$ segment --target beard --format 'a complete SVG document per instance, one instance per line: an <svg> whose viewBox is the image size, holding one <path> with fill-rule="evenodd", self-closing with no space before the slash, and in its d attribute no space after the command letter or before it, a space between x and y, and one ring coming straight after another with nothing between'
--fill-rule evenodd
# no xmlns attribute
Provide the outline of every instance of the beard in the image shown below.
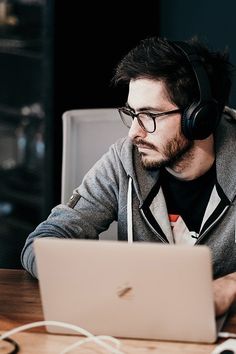
<svg viewBox="0 0 236 354"><path fill-rule="evenodd" d="M132 141L136 145L142 144L141 145L160 153L162 157L157 159L150 159L147 153L139 152L141 158L141 162L144 168L151 171L156 170L162 167L168 167L172 169L176 168L178 166L182 168L186 166L188 162L191 157L194 143L192 140L188 140L183 134L178 134L164 146L160 149L154 145L141 139L136 138Z"/></svg>

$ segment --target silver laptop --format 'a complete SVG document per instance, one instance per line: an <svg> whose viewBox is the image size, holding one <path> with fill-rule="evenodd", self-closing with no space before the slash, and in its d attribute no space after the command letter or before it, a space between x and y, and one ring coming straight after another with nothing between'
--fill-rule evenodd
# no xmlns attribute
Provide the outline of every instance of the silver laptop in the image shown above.
<svg viewBox="0 0 236 354"><path fill-rule="evenodd" d="M212 270L210 250L205 246L172 245L138 242L131 244L125 242L65 239L41 238L34 242L42 303L45 320L62 321L82 327L95 335L109 335L117 337L213 343L217 338L217 329L215 317L212 286ZM53 333L72 333L68 330L50 326L46 329Z"/></svg>

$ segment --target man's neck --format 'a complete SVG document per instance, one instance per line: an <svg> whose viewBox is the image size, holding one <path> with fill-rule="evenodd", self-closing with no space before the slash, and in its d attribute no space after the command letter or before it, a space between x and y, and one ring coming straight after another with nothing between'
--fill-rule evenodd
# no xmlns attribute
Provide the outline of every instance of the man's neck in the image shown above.
<svg viewBox="0 0 236 354"><path fill-rule="evenodd" d="M182 159L176 162L174 166L166 168L168 172L177 178L183 180L192 180L197 178L206 173L210 169L213 164L215 160L214 143L213 135L212 135L206 139L202 140L198 140L194 141L194 145L193 145L192 149L185 154Z"/></svg>

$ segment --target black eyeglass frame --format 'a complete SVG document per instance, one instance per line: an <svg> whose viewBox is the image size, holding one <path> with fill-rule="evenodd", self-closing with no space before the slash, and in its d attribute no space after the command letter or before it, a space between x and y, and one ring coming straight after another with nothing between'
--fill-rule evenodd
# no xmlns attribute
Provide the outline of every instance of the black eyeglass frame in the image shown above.
<svg viewBox="0 0 236 354"><path fill-rule="evenodd" d="M143 130L149 133L151 133L155 132L156 128L156 118L167 115L179 113L183 113L181 109L176 109L174 110L157 113L154 113L142 111L137 113L132 112L131 110L125 107L119 107L118 110L120 117L125 126L126 126L130 129L131 125L129 126L125 120L123 118L122 113L131 116L132 119L137 118L139 124ZM146 129L142 121L139 117L140 114L145 114L153 120L154 129L152 130L151 131Z"/></svg>

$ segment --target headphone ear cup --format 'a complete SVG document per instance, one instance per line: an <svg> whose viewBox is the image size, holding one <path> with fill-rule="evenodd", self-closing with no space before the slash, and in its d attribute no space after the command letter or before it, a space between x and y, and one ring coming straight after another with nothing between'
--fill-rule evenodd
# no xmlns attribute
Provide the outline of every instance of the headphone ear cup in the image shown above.
<svg viewBox="0 0 236 354"><path fill-rule="evenodd" d="M202 140L206 138L213 133L220 119L220 115L218 105L215 100L210 100L212 101L194 103L185 109L182 116L181 127L182 125L182 131L186 138L190 140Z"/></svg>
<svg viewBox="0 0 236 354"><path fill-rule="evenodd" d="M191 112L193 112L193 105L194 104L190 105L186 108L184 110L182 114L181 122L181 126L182 132L187 139L192 140L193 140L192 130L191 125Z"/></svg>

